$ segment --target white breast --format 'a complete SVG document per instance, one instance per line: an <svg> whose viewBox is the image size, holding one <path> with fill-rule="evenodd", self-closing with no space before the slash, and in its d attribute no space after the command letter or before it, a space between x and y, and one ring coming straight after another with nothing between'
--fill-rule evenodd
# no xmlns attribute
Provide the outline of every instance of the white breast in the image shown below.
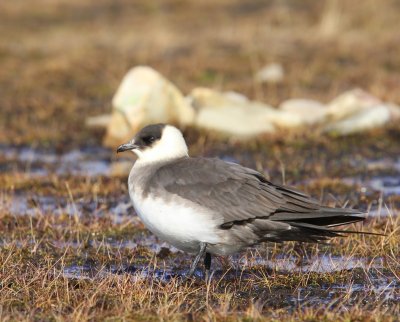
<svg viewBox="0 0 400 322"><path fill-rule="evenodd" d="M172 200L165 202L162 198L149 195L143 199L133 191L129 191L136 211L139 216L147 228L160 238L168 242L179 249L189 252L197 252L199 248L199 242L205 242L211 244L215 244L221 241L216 228L218 224L205 209L198 206L190 207L188 202L179 203L179 200Z"/></svg>

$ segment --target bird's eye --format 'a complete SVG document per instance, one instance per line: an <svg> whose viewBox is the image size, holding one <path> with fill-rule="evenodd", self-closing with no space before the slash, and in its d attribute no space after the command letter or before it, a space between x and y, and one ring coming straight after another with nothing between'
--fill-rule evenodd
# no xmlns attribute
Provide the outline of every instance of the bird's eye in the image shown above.
<svg viewBox="0 0 400 322"><path fill-rule="evenodd" d="M147 136L143 138L143 140L146 144L150 144L154 142L155 141L155 137L153 136Z"/></svg>

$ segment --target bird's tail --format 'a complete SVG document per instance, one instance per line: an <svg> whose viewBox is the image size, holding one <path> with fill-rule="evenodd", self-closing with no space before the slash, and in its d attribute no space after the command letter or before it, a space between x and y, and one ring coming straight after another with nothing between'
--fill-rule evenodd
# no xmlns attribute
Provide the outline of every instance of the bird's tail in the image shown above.
<svg viewBox="0 0 400 322"><path fill-rule="evenodd" d="M292 241L315 242L319 242L324 241L332 237L342 236L351 233L378 235L380 234L371 233L359 231L354 231L334 229L333 227L357 222L365 220L365 214L357 210L351 209L322 207L318 210L307 213L281 212L275 214L268 219L290 225L289 229L280 233L276 236L265 238L266 240L275 241Z"/></svg>
<svg viewBox="0 0 400 322"><path fill-rule="evenodd" d="M357 210L353 209L339 208L321 207L320 209L307 212L294 212L284 211L276 213L268 219L283 222L301 223L310 224L316 226L333 227L352 223L365 220L365 214Z"/></svg>

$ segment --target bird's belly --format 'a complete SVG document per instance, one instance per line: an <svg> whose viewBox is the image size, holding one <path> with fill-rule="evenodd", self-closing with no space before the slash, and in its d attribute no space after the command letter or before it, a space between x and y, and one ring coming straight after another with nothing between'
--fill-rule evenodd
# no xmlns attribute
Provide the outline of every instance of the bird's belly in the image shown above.
<svg viewBox="0 0 400 322"><path fill-rule="evenodd" d="M218 234L217 223L208 212L199 207L191 207L187 205L172 201L165 202L160 198L155 198L150 196L142 199L138 198L134 195L132 199L136 212L147 228L161 239L184 251L193 253L198 251L200 242L212 244L216 244L220 242L220 238Z"/></svg>

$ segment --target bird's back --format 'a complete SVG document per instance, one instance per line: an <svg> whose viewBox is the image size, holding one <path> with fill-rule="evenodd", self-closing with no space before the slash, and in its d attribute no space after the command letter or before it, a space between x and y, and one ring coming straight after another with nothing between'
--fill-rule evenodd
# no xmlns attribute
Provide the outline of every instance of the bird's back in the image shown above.
<svg viewBox="0 0 400 322"><path fill-rule="evenodd" d="M323 207L314 199L305 194L286 186L276 185L265 179L263 175L254 170L235 164L216 159L184 157L176 160L152 165L151 169L145 169L140 180L141 193L143 197L162 195L171 202L178 200L186 206L190 205L194 209L206 210L208 215L213 219L209 223L217 237L213 241L219 240L219 245L215 245L216 253L228 253L238 249L227 249L228 245L236 244L239 248L265 241L273 241L278 242L290 240L298 241L317 242L337 235L337 231L332 231L330 227L363 220L362 214L358 210L348 209Z"/></svg>

